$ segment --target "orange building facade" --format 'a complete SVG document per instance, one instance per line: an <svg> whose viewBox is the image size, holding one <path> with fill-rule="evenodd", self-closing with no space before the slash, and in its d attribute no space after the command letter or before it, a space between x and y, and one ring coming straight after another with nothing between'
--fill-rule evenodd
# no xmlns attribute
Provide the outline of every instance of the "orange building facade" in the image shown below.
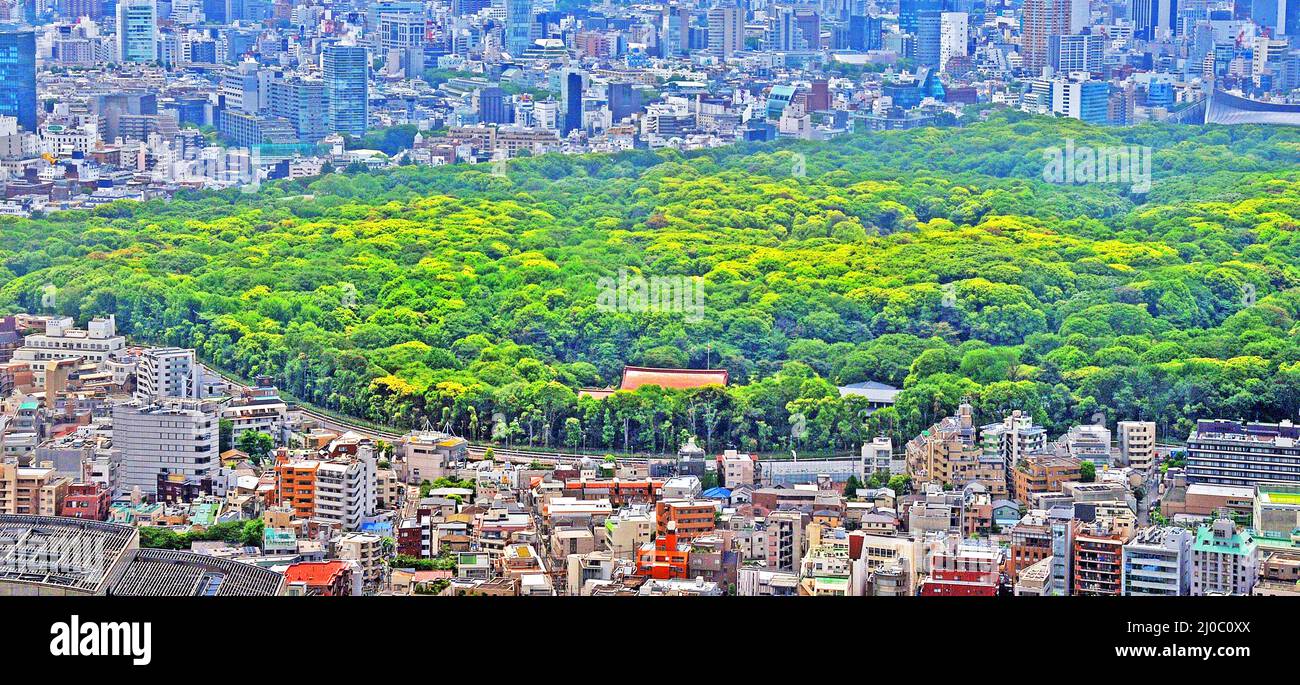
<svg viewBox="0 0 1300 685"><path fill-rule="evenodd" d="M715 520L717 509L712 502L694 502L686 500L661 500L656 505L656 521L660 530L667 530L673 526L678 537L688 540L715 532L716 527Z"/></svg>
<svg viewBox="0 0 1300 685"><path fill-rule="evenodd" d="M276 499L278 504L291 506L297 518L311 518L314 514L316 473L320 462L312 460L290 460L282 458L276 463Z"/></svg>
<svg viewBox="0 0 1300 685"><path fill-rule="evenodd" d="M689 547L682 545L675 531L670 530L664 535L659 537L652 543L648 543L638 550L636 556L637 575L663 580L670 579L689 579Z"/></svg>

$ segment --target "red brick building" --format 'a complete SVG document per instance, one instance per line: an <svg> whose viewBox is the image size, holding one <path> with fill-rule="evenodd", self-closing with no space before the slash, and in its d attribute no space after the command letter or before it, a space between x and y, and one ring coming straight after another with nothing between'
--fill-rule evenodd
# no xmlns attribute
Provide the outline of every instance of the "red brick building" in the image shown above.
<svg viewBox="0 0 1300 685"><path fill-rule="evenodd" d="M112 494L99 483L75 483L68 486L60 508L60 516L100 521L108 520Z"/></svg>

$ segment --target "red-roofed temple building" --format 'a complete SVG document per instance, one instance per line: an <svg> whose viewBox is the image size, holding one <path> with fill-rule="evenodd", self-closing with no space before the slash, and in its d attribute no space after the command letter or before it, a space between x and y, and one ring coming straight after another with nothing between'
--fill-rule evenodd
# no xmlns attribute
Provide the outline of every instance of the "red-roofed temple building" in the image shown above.
<svg viewBox="0 0 1300 685"><path fill-rule="evenodd" d="M583 388L581 393L601 400L617 390L633 391L644 385L654 385L671 389L686 389L704 387L712 385L726 386L729 379L728 371L724 369L701 370L697 369L675 369L625 366L620 388Z"/></svg>

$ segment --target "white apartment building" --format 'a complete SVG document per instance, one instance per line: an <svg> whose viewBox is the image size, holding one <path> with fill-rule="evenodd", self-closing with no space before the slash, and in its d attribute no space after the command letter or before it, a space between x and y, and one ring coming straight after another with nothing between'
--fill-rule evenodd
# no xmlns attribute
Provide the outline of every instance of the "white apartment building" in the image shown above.
<svg viewBox="0 0 1300 685"><path fill-rule="evenodd" d="M878 436L869 443L864 442L861 449L862 471L865 476L881 472L887 472L891 474L904 474L906 467L905 459L893 459L892 439L888 437Z"/></svg>
<svg viewBox="0 0 1300 685"><path fill-rule="evenodd" d="M1096 465L1103 468L1110 465L1111 431L1103 425L1084 424L1072 426L1062 438L1061 442L1067 450L1070 456L1081 461L1091 461Z"/></svg>
<svg viewBox="0 0 1300 685"><path fill-rule="evenodd" d="M1032 416L1019 410L1013 410L1001 423L987 424L980 427L979 434L984 453L988 456L998 455L1002 459L1006 473L1010 474L1020 460L1029 454L1044 451L1047 446L1047 432L1043 427L1034 425Z"/></svg>
<svg viewBox="0 0 1300 685"><path fill-rule="evenodd" d="M1152 526L1140 532L1122 548L1122 594L1126 596L1184 596L1190 594L1192 569L1191 556L1192 532L1182 528Z"/></svg>
<svg viewBox="0 0 1300 685"><path fill-rule="evenodd" d="M773 571L757 567L743 567L738 570L736 595L748 597L757 596L793 596L798 594L800 578L797 574L786 572Z"/></svg>
<svg viewBox="0 0 1300 685"><path fill-rule="evenodd" d="M315 518L330 522L337 522L346 530L357 530L364 519L374 514L377 507L377 471L373 455L359 455L358 458L321 462L316 471L314 511Z"/></svg>
<svg viewBox="0 0 1300 685"><path fill-rule="evenodd" d="M116 405L113 409L113 448L121 453L121 487L128 492L137 487L145 494L156 495L159 474L178 474L185 477L217 477L220 466L219 453L219 430L215 404L191 400L171 399L156 403L133 402Z"/></svg>
<svg viewBox="0 0 1300 685"><path fill-rule="evenodd" d="M136 382L135 397L139 400L148 402L168 398L197 398L197 389L195 379L197 365L194 350L171 347L146 349L141 355L136 368Z"/></svg>

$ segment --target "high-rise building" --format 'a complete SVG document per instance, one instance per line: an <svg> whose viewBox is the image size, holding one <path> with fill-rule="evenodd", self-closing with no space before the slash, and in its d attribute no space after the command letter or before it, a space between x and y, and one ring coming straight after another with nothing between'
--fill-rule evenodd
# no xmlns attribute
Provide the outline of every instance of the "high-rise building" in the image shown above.
<svg viewBox="0 0 1300 685"><path fill-rule="evenodd" d="M1042 68L1048 65L1048 45L1051 36L1065 35L1070 33L1070 0L1025 0L1022 17L1021 55L1024 69L1034 76L1040 75Z"/></svg>
<svg viewBox="0 0 1300 685"><path fill-rule="evenodd" d="M332 43L323 50L323 68L328 106L329 131L359 137L365 134L368 127L368 100L369 62L367 50L361 46Z"/></svg>
<svg viewBox="0 0 1300 685"><path fill-rule="evenodd" d="M1272 35L1276 37L1285 36L1300 36L1300 0L1254 0L1251 9L1251 17L1261 26L1272 30Z"/></svg>
<svg viewBox="0 0 1300 685"><path fill-rule="evenodd" d="M726 58L743 49L744 45L744 15L742 10L736 6L721 5L708 10L708 52L717 57Z"/></svg>
<svg viewBox="0 0 1300 685"><path fill-rule="evenodd" d="M155 0L120 0L117 6L116 19L118 57L121 62L152 62L157 60L157 9Z"/></svg>
<svg viewBox="0 0 1300 685"><path fill-rule="evenodd" d="M609 84L607 88L607 97L612 120L618 122L643 109L641 91L631 83L621 82Z"/></svg>
<svg viewBox="0 0 1300 685"><path fill-rule="evenodd" d="M1056 72L1063 73L1083 72L1096 74L1101 73L1104 62L1104 54L1106 43L1106 36L1099 34L1073 34L1069 35L1050 36L1048 47L1048 63Z"/></svg>
<svg viewBox="0 0 1300 685"><path fill-rule="evenodd" d="M820 21L817 13L788 6L778 6L769 12L769 17L765 35L765 43L768 50L779 52L792 52L816 50L820 48Z"/></svg>
<svg viewBox="0 0 1300 685"><path fill-rule="evenodd" d="M1099 125L1108 123L1110 85L1103 81L1083 80L1067 78L1059 78L1052 81L1052 113Z"/></svg>
<svg viewBox="0 0 1300 685"><path fill-rule="evenodd" d="M0 115L15 117L19 126L28 132L36 133L37 122L35 38L33 29L0 25Z"/></svg>
<svg viewBox="0 0 1300 685"><path fill-rule="evenodd" d="M919 14L924 11L941 12L944 8L943 0L900 0L898 22L899 28L902 32L916 35L919 25Z"/></svg>
<svg viewBox="0 0 1300 685"><path fill-rule="evenodd" d="M202 9L205 20L209 23L218 25L228 23L230 19L229 14L229 0L202 0Z"/></svg>
<svg viewBox="0 0 1300 685"><path fill-rule="evenodd" d="M1176 36L1178 28L1177 24L1178 0L1130 0L1129 9L1129 18L1132 22L1134 37L1143 40L1154 40L1161 36Z"/></svg>
<svg viewBox="0 0 1300 685"><path fill-rule="evenodd" d="M378 13L377 47L385 54L390 50L397 49L405 49L425 46L426 40L426 20L422 14L409 12L385 12Z"/></svg>
<svg viewBox="0 0 1300 685"><path fill-rule="evenodd" d="M969 29L969 23L968 14L964 12L944 12L940 14L939 71L946 71L948 63L953 57L964 56L968 55Z"/></svg>
<svg viewBox="0 0 1300 685"><path fill-rule="evenodd" d="M505 0L505 38L504 43L505 51L513 57L521 56L532 44L534 16L532 0Z"/></svg>
<svg viewBox="0 0 1300 685"><path fill-rule="evenodd" d="M271 115L289 121L301 142L316 142L328 135L329 131L327 123L328 102L324 80L295 77L297 76L274 81L270 85L270 98L269 107Z"/></svg>
<svg viewBox="0 0 1300 685"><path fill-rule="evenodd" d="M508 96L502 88L496 86L480 89L477 95L477 110L480 122L490 124L507 124L512 121L511 110L509 103Z"/></svg>
<svg viewBox="0 0 1300 685"><path fill-rule="evenodd" d="M492 6L492 0L455 0L451 3L452 13L457 16L472 15Z"/></svg>
<svg viewBox="0 0 1300 685"><path fill-rule="evenodd" d="M673 4L665 6L661 20L660 37L661 56L668 57L686 55L689 51L690 12L689 8Z"/></svg>
<svg viewBox="0 0 1300 685"><path fill-rule="evenodd" d="M794 8L778 6L769 11L764 36L764 46L766 50L784 52L794 50L795 38Z"/></svg>
<svg viewBox="0 0 1300 685"><path fill-rule="evenodd" d="M1192 569L1191 554L1192 533L1185 528L1152 526L1140 532L1123 547L1122 595L1129 596L1184 596L1190 594Z"/></svg>
<svg viewBox="0 0 1300 685"><path fill-rule="evenodd" d="M219 453L219 427L215 404L208 402L172 399L155 403L135 401L114 406L112 414L113 424L113 447L121 451L123 471L121 484L128 492L137 487L146 495L157 494L158 477L162 475L201 479L216 477L220 466Z"/></svg>
<svg viewBox="0 0 1300 685"><path fill-rule="evenodd" d="M816 11L801 9L795 12L795 24L803 43L803 49L810 50L819 50L821 46L821 26L820 17Z"/></svg>
<svg viewBox="0 0 1300 685"><path fill-rule="evenodd" d="M562 135L566 135L573 130L583 128L583 75L580 71L570 70L563 75L562 88L562 101L564 105Z"/></svg>
<svg viewBox="0 0 1300 685"><path fill-rule="evenodd" d="M883 25L880 18L867 15L855 15L849 17L848 40L849 49L859 51L879 50L882 46Z"/></svg>
<svg viewBox="0 0 1300 685"><path fill-rule="evenodd" d="M56 4L59 14L64 18L74 22L81 17L88 17L95 21L102 17L102 3L98 0L59 0Z"/></svg>
<svg viewBox="0 0 1300 685"><path fill-rule="evenodd" d="M917 13L917 30L915 36L915 49L916 61L920 64L930 67L940 67L941 22L942 12L935 10L923 10Z"/></svg>

